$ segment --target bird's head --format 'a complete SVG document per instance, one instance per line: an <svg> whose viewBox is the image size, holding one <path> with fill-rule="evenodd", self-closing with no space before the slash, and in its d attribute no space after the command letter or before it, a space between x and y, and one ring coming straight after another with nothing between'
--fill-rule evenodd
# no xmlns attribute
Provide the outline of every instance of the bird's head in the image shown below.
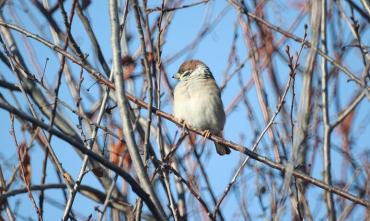
<svg viewBox="0 0 370 221"><path fill-rule="evenodd" d="M186 61L182 64L177 72L177 73L172 77L181 81L184 81L195 78L213 78L212 74L207 66L202 61L198 60L190 60Z"/></svg>

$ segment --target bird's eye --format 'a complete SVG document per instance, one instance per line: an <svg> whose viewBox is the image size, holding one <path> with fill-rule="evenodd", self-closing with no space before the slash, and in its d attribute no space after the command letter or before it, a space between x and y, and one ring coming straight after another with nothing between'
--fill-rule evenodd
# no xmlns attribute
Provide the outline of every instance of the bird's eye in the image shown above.
<svg viewBox="0 0 370 221"><path fill-rule="evenodd" d="M190 71L186 71L183 73L183 77L189 76L191 73Z"/></svg>

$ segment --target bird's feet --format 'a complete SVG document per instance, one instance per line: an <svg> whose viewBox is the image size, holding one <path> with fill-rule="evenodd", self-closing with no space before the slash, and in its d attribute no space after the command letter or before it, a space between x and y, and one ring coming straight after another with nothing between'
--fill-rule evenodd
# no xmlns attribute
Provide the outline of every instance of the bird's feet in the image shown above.
<svg viewBox="0 0 370 221"><path fill-rule="evenodd" d="M204 130L202 133L203 138L203 142L205 142L205 140L209 138L211 136L211 132L208 130Z"/></svg>
<svg viewBox="0 0 370 221"><path fill-rule="evenodd" d="M188 126L186 122L184 121L186 120L181 119L179 120L182 126L182 133L181 131L182 136L186 134L186 130L188 130Z"/></svg>

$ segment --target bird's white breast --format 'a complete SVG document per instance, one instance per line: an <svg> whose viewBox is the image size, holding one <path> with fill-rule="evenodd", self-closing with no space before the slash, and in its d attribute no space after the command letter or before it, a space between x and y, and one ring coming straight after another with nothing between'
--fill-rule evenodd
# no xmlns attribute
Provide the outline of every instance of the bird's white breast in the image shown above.
<svg viewBox="0 0 370 221"><path fill-rule="evenodd" d="M175 117L183 120L191 126L204 130L209 129L212 133L219 134L223 129L225 121L225 116L219 90L214 80L212 79L193 79L186 81L180 81L177 85L174 91L174 113Z"/></svg>

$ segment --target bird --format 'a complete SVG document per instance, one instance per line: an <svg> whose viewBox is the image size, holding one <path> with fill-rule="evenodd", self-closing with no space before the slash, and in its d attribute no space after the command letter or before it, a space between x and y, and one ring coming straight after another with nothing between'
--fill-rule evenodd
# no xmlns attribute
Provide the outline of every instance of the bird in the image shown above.
<svg viewBox="0 0 370 221"><path fill-rule="evenodd" d="M200 60L190 59L181 64L177 72L173 77L178 80L174 90L174 94L173 113L175 118L186 125L202 130L204 135L207 137L211 134L222 137L226 118L221 97L221 92L208 66ZM218 154L221 155L230 154L230 149L225 145L214 142Z"/></svg>

